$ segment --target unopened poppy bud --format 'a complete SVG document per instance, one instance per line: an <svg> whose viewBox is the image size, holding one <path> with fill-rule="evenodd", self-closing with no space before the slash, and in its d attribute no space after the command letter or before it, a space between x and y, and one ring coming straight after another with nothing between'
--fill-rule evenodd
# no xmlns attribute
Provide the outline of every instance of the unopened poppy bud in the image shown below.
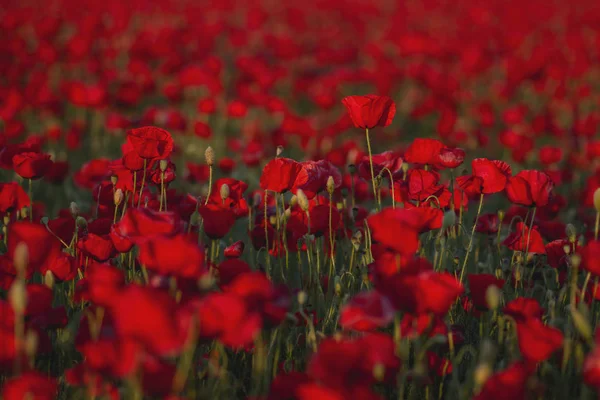
<svg viewBox="0 0 600 400"><path fill-rule="evenodd" d="M487 364L480 364L475 368L474 375L474 380L476 388L479 389L483 386L492 374L492 370L490 366L486 363Z"/></svg>
<svg viewBox="0 0 600 400"><path fill-rule="evenodd" d="M209 145L205 151L205 160L207 165L211 166L214 164L215 158L214 150Z"/></svg>
<svg viewBox="0 0 600 400"><path fill-rule="evenodd" d="M277 221L276 215L275 217L274 215L269 217L269 223L272 225L276 225Z"/></svg>
<svg viewBox="0 0 600 400"><path fill-rule="evenodd" d="M455 225L456 221L456 215L453 209L445 212L443 217L442 224L442 230L444 230L450 227Z"/></svg>
<svg viewBox="0 0 600 400"><path fill-rule="evenodd" d="M593 204L596 211L596 212L600 213L600 187L594 191L593 198Z"/></svg>
<svg viewBox="0 0 600 400"><path fill-rule="evenodd" d="M215 282L215 280L212 274L208 273L209 274L203 274L203 275L198 281L198 285L201 290L208 290L212 288Z"/></svg>
<svg viewBox="0 0 600 400"><path fill-rule="evenodd" d="M334 286L335 294L336 296L340 296L342 291L341 282L341 280L339 276L336 276L334 280Z"/></svg>
<svg viewBox="0 0 600 400"><path fill-rule="evenodd" d="M406 174L410 167L410 165L406 162L402 164L401 168L404 174Z"/></svg>
<svg viewBox="0 0 600 400"><path fill-rule="evenodd" d="M230 190L229 185L225 184L222 184L220 188L220 196L223 201L227 199L228 198L230 194Z"/></svg>
<svg viewBox="0 0 600 400"><path fill-rule="evenodd" d="M55 278L53 273L51 270L47 270L44 276L44 285L51 289L54 287L55 282Z"/></svg>
<svg viewBox="0 0 600 400"><path fill-rule="evenodd" d="M297 205L298 203L298 199L296 195L293 195L291 198L289 203L290 207L293 207Z"/></svg>
<svg viewBox="0 0 600 400"><path fill-rule="evenodd" d="M335 189L335 185L334 178L331 176L329 176L327 180L326 186L327 192L332 195Z"/></svg>
<svg viewBox="0 0 600 400"><path fill-rule="evenodd" d="M566 255L569 255L571 252L571 246L567 245L565 245L564 247L563 245L563 250Z"/></svg>
<svg viewBox="0 0 600 400"><path fill-rule="evenodd" d="M495 285L490 285L486 290L485 296L487 304L490 310L496 310L499 306L501 302L502 298L502 293L500 289Z"/></svg>
<svg viewBox="0 0 600 400"><path fill-rule="evenodd" d="M15 280L11 286L9 290L8 296L9 302L15 314L19 315L23 315L26 309L27 303L27 294L25 282L22 280Z"/></svg>
<svg viewBox="0 0 600 400"><path fill-rule="evenodd" d="M578 268L580 266L581 262L581 257L579 254L575 254L571 256L571 263L574 268Z"/></svg>
<svg viewBox="0 0 600 400"><path fill-rule="evenodd" d="M283 153L284 149L284 147L280 145L278 147L277 145L276 152L276 157L278 157Z"/></svg>
<svg viewBox="0 0 600 400"><path fill-rule="evenodd" d="M297 295L298 304L301 306L303 306L306 302L308 298L308 296L306 292L304 291L299 291Z"/></svg>
<svg viewBox="0 0 600 400"><path fill-rule="evenodd" d="M199 224L200 215L199 214L197 211L195 211L191 214L190 219L190 224L193 226L198 226Z"/></svg>
<svg viewBox="0 0 600 400"><path fill-rule="evenodd" d="M356 166L353 164L349 164L348 166L348 170L351 175L354 175L356 172Z"/></svg>
<svg viewBox="0 0 600 400"><path fill-rule="evenodd" d="M76 219L76 226L79 228L85 228L87 227L87 223L86 219L80 216L79 215Z"/></svg>
<svg viewBox="0 0 600 400"><path fill-rule="evenodd" d="M20 217L23 219L27 219L29 215L29 208L27 207L23 207L19 212Z"/></svg>
<svg viewBox="0 0 600 400"><path fill-rule="evenodd" d="M115 206L119 206L123 200L124 196L122 189L121 190L120 188L116 190L113 195L113 199Z"/></svg>
<svg viewBox="0 0 600 400"><path fill-rule="evenodd" d="M300 207L303 211L308 212L309 208L309 202L307 197L303 191L302 189L298 189L296 194L298 201L298 203Z"/></svg>
<svg viewBox="0 0 600 400"><path fill-rule="evenodd" d="M504 220L505 216L505 211L503 210L499 210L497 214L498 216L499 222L502 222Z"/></svg>
<svg viewBox="0 0 600 400"><path fill-rule="evenodd" d="M117 184L118 180L118 177L116 175L112 175L110 179L113 186Z"/></svg>
<svg viewBox="0 0 600 400"><path fill-rule="evenodd" d="M33 330L29 329L26 333L24 343L24 349L25 353L29 359L33 359L35 356L38 348L39 340L37 333Z"/></svg>
<svg viewBox="0 0 600 400"><path fill-rule="evenodd" d="M336 207L338 211L342 211L345 208L343 203L342 202L338 202L336 205Z"/></svg>
<svg viewBox="0 0 600 400"><path fill-rule="evenodd" d="M18 275L20 278L24 279L26 272L29 260L29 252L27 244L23 242L19 242L16 247L14 251L13 260L14 265Z"/></svg>
<svg viewBox="0 0 600 400"><path fill-rule="evenodd" d="M373 377L374 377L376 381L381 382L384 380L385 374L385 368L384 364L380 363L376 363L373 367Z"/></svg>
<svg viewBox="0 0 600 400"><path fill-rule="evenodd" d="M159 165L160 171L165 172L167 169L168 165L168 161L163 159L159 161Z"/></svg>
<svg viewBox="0 0 600 400"><path fill-rule="evenodd" d="M577 233L576 229L574 225L569 223L566 227L565 232L568 239L570 243L575 243L577 239Z"/></svg>
<svg viewBox="0 0 600 400"><path fill-rule="evenodd" d="M3 217L3 225L5 226L9 225L10 221L10 214L9 216L8 214Z"/></svg>
<svg viewBox="0 0 600 400"><path fill-rule="evenodd" d="M80 211L78 206L76 202L71 202L69 207L71 215L75 218L78 216Z"/></svg>

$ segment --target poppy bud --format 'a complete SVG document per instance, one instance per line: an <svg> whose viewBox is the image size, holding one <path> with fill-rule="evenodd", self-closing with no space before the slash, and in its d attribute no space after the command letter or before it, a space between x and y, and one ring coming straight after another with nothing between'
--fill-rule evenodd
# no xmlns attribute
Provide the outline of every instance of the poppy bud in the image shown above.
<svg viewBox="0 0 600 400"><path fill-rule="evenodd" d="M199 215L198 211L195 211L191 214L190 219L190 224L193 226L198 226L199 224L200 215Z"/></svg>
<svg viewBox="0 0 600 400"><path fill-rule="evenodd" d="M565 245L564 247L563 245L563 250L566 255L569 255L571 252L571 246L567 245Z"/></svg>
<svg viewBox="0 0 600 400"><path fill-rule="evenodd" d="M76 219L76 225L78 228L82 228L82 229L87 227L87 223L86 219L80 216L79 215Z"/></svg>
<svg viewBox="0 0 600 400"><path fill-rule="evenodd" d="M581 263L581 257L579 254L575 254L571 256L571 263L574 268L578 268Z"/></svg>
<svg viewBox="0 0 600 400"><path fill-rule="evenodd" d="M334 285L335 295L339 297L341 294L342 290L340 277L338 276L336 276L334 280Z"/></svg>
<svg viewBox="0 0 600 400"><path fill-rule="evenodd" d="M277 221L277 220L276 216L272 215L274 216L269 217L269 223L272 225L276 225Z"/></svg>
<svg viewBox="0 0 600 400"><path fill-rule="evenodd" d="M113 186L117 184L118 180L118 177L116 175L112 175L110 179Z"/></svg>
<svg viewBox="0 0 600 400"><path fill-rule="evenodd" d="M456 215L453 209L445 212L443 217L442 224L442 230L444 230L450 227L455 225L456 219Z"/></svg>
<svg viewBox="0 0 600 400"><path fill-rule="evenodd" d="M575 243L577 235L576 229L573 224L568 223L565 230L567 238L568 238L569 242L574 243Z"/></svg>
<svg viewBox="0 0 600 400"><path fill-rule="evenodd" d="M308 297L306 292L304 291L300 291L297 295L298 304L301 306L305 304L307 300Z"/></svg>
<svg viewBox="0 0 600 400"><path fill-rule="evenodd" d="M24 279L29 261L29 251L26 243L20 241L17 245L14 251L13 262L19 278Z"/></svg>
<svg viewBox="0 0 600 400"><path fill-rule="evenodd" d="M505 215L505 211L503 210L499 210L497 214L498 215L498 219L500 223L504 220Z"/></svg>
<svg viewBox="0 0 600 400"><path fill-rule="evenodd" d="M230 194L230 190L229 185L225 184L223 184L220 188L220 196L223 201L224 201L228 198Z"/></svg>
<svg viewBox="0 0 600 400"><path fill-rule="evenodd" d="M486 302L490 310L496 310L499 306L501 302L502 298L502 293L499 288L495 285L490 285L486 290L485 296L486 300Z"/></svg>
<svg viewBox="0 0 600 400"><path fill-rule="evenodd" d="M298 203L300 207L303 211L308 212L309 208L309 202L307 197L303 191L302 189L298 189L296 194L298 201Z"/></svg>
<svg viewBox="0 0 600 400"><path fill-rule="evenodd" d="M385 366L381 363L376 363L373 367L373 376L377 382L382 382L385 376Z"/></svg>
<svg viewBox="0 0 600 400"><path fill-rule="evenodd" d="M70 212L74 219L75 218L79 215L80 210L76 202L71 202L70 205Z"/></svg>
<svg viewBox="0 0 600 400"><path fill-rule="evenodd" d="M7 213L8 214L3 217L3 224L6 228L7 224L8 226L10 222L10 215Z"/></svg>
<svg viewBox="0 0 600 400"><path fill-rule="evenodd" d="M571 315L574 326L581 336L587 340L591 340L593 336L593 329L590 323L588 318L573 305L570 308Z"/></svg>
<svg viewBox="0 0 600 400"><path fill-rule="evenodd" d="M167 169L168 165L168 161L164 159L159 161L159 165L160 171L165 172Z"/></svg>
<svg viewBox="0 0 600 400"><path fill-rule="evenodd" d="M408 171L410 167L408 163L403 163L401 167L402 170L405 175Z"/></svg>
<svg viewBox="0 0 600 400"><path fill-rule="evenodd" d="M329 176L327 180L326 186L327 192L332 195L335 189L335 185L334 178L331 176Z"/></svg>
<svg viewBox="0 0 600 400"><path fill-rule="evenodd" d="M39 343L39 339L37 333L32 330L28 330L25 336L24 345L24 349L25 353L30 360L33 360L37 351Z"/></svg>
<svg viewBox="0 0 600 400"><path fill-rule="evenodd" d="M113 199L115 206L119 206L121 203L124 197L123 191L121 189L117 189L114 193L113 195Z"/></svg>
<svg viewBox="0 0 600 400"><path fill-rule="evenodd" d="M600 187L596 189L593 195L593 201L594 207L596 210L596 212L600 212Z"/></svg>
<svg viewBox="0 0 600 400"><path fill-rule="evenodd" d="M51 270L47 270L44 276L44 283L48 288L52 289L55 283L55 278L53 273Z"/></svg>
<svg viewBox="0 0 600 400"><path fill-rule="evenodd" d="M19 212L20 217L23 219L28 219L29 213L29 208L27 207L23 207Z"/></svg>
<svg viewBox="0 0 600 400"><path fill-rule="evenodd" d="M279 145L278 147L277 145L276 152L276 157L278 157L282 154L284 150L283 146Z"/></svg>
<svg viewBox="0 0 600 400"><path fill-rule="evenodd" d="M207 165L212 166L214 163L215 157L214 150L209 145L205 151L205 160Z"/></svg>
<svg viewBox="0 0 600 400"><path fill-rule="evenodd" d="M14 311L18 315L23 315L26 309L27 303L27 295L26 286L23 280L15 280L11 286L9 290L8 296L9 302Z"/></svg>
<svg viewBox="0 0 600 400"><path fill-rule="evenodd" d="M296 195L293 195L290 200L289 204L290 208L296 206L298 203L298 199Z"/></svg>
<svg viewBox="0 0 600 400"><path fill-rule="evenodd" d="M354 175L356 172L356 166L353 164L349 164L348 166L348 170L351 175Z"/></svg>
<svg viewBox="0 0 600 400"><path fill-rule="evenodd" d="M198 285L200 289L204 290L208 290L212 288L215 282L215 280L212 274L203 274L203 275L198 281Z"/></svg>
<svg viewBox="0 0 600 400"><path fill-rule="evenodd" d="M486 363L487 364L480 364L475 368L474 375L474 379L475 385L477 389L478 390L483 387L483 386L492 374L492 370L490 366Z"/></svg>

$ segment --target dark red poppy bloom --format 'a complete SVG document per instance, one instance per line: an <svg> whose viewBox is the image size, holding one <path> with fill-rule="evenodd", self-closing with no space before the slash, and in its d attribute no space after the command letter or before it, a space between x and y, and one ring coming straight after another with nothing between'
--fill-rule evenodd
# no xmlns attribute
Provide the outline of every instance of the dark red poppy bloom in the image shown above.
<svg viewBox="0 0 600 400"><path fill-rule="evenodd" d="M233 226L236 220L235 214L231 210L223 208L217 205L210 204L199 207L198 211L203 219L203 228L206 235L212 239L220 239L227 235Z"/></svg>
<svg viewBox="0 0 600 400"><path fill-rule="evenodd" d="M466 276L469 283L470 297L473 302L474 306L482 310L488 309L488 306L486 298L486 292L490 286L495 286L499 289L503 288L505 281L502 279L498 279L494 274L470 274Z"/></svg>
<svg viewBox="0 0 600 400"><path fill-rule="evenodd" d="M476 400L490 400L525 399L528 388L527 386L529 379L533 372L532 368L523 362L516 362L502 371L495 374L487 380L481 392L473 398Z"/></svg>
<svg viewBox="0 0 600 400"><path fill-rule="evenodd" d="M27 194L21 186L15 182L11 182L7 183L0 183L0 213L12 212L20 210L25 207L28 207L30 204L30 200Z"/></svg>
<svg viewBox="0 0 600 400"><path fill-rule="evenodd" d="M466 192L470 195L487 194L491 194L499 192L505 189L508 178L511 174L511 167L507 164L501 161L494 160L494 161L483 158L479 158L472 161L472 175L468 176L462 176L457 178L458 185Z"/></svg>
<svg viewBox="0 0 600 400"><path fill-rule="evenodd" d="M498 231L500 224L499 218L497 213L490 214L485 214L481 215L477 221L476 232L487 234L489 235L496 234Z"/></svg>
<svg viewBox="0 0 600 400"><path fill-rule="evenodd" d="M546 206L549 202L551 194L554 184L548 175L540 171L534 170L525 170L512 177L510 177L506 186L506 192L508 197L511 202L524 206L541 207Z"/></svg>
<svg viewBox="0 0 600 400"><path fill-rule="evenodd" d="M244 242L242 241L237 241L224 249L224 256L227 258L240 258L243 253L245 246Z"/></svg>
<svg viewBox="0 0 600 400"><path fill-rule="evenodd" d="M537 363L547 360L555 351L562 347L563 339L563 334L559 329L544 325L540 319L534 318L530 318L526 320L517 322L517 331L519 346L522 355L528 362Z"/></svg>
<svg viewBox="0 0 600 400"><path fill-rule="evenodd" d="M267 190L279 193L283 193L292 189L299 175L303 169L301 164L289 158L277 158L268 162L263 169L260 179L260 186L263 190Z"/></svg>
<svg viewBox="0 0 600 400"><path fill-rule="evenodd" d="M365 129L370 129L378 126L385 127L391 124L396 112L396 107L392 99L386 96L367 95L365 96L353 96L345 97L342 102L346 108L355 127Z"/></svg>
<svg viewBox="0 0 600 400"><path fill-rule="evenodd" d="M534 254L545 254L546 252L544 243L541 235L538 230L534 227L530 230L528 226L522 222L518 222L515 227L513 232L503 241L503 244L513 251L527 252Z"/></svg>
<svg viewBox="0 0 600 400"><path fill-rule="evenodd" d="M538 301L532 298L521 297L517 297L517 298L509 302L505 307L503 311L505 314L509 315L518 321L524 321L531 318L536 319L541 319L544 311L541 307Z"/></svg>
<svg viewBox="0 0 600 400"><path fill-rule="evenodd" d="M25 179L29 179L36 180L41 178L50 170L53 163L49 154L33 152L22 152L24 153L19 153L13 156L13 169L18 175Z"/></svg>
<svg viewBox="0 0 600 400"><path fill-rule="evenodd" d="M116 252L111 240L107 237L100 236L92 233L90 233L78 240L77 247L82 253L82 254L99 262L104 262L115 256Z"/></svg>
<svg viewBox="0 0 600 400"><path fill-rule="evenodd" d="M58 282L62 281L69 281L75 278L77 271L77 263L76 259L67 253L61 252L51 263L47 263L41 267L40 271L44 276L47 271L51 271Z"/></svg>
<svg viewBox="0 0 600 400"><path fill-rule="evenodd" d="M372 157L374 176L380 175L384 178L389 179L389 174L394 174L400 171L403 163L402 157L396 153L391 151L387 151L380 154L374 154ZM370 163L368 156L363 156L357 166L359 176L366 180L371 180Z"/></svg>
<svg viewBox="0 0 600 400"><path fill-rule="evenodd" d="M4 384L1 397L7 400L19 400L27 398L31 398L37 400L51 400L55 399L57 395L58 385L56 379L46 376L32 370L31 372L26 372L19 376L8 380Z"/></svg>
<svg viewBox="0 0 600 400"><path fill-rule="evenodd" d="M440 161L440 153L445 147L443 143L436 139L422 138L415 138L404 154L405 160L411 164L428 165L437 165Z"/></svg>
<svg viewBox="0 0 600 400"><path fill-rule="evenodd" d="M123 289L125 282L125 278L122 271L114 267L107 264L102 264L92 261L87 267L85 273L85 278L77 282L76 294L75 297L76 301L89 300L95 304L103 307L112 305L117 298L117 294Z"/></svg>
<svg viewBox="0 0 600 400"><path fill-rule="evenodd" d="M352 298L349 303L342 308L340 315L340 324L343 328L358 331L372 331L380 328L384 328L392 322L395 314L393 307L387 298L383 296L377 291L362 292Z"/></svg>
<svg viewBox="0 0 600 400"><path fill-rule="evenodd" d="M415 227L418 223L419 216L405 209L401 209L385 208L379 213L372 215L367 218L367 222L373 236L374 240L404 255L410 255L415 254L419 246L419 238L417 229ZM402 237L398 237L398 232L402 232Z"/></svg>
<svg viewBox="0 0 600 400"><path fill-rule="evenodd" d="M171 212L160 212L154 211L148 208L129 208L119 223L115 225L115 229L118 229L118 233L132 240L134 243L145 240L155 235L171 235L176 233L179 228L177 219L177 215Z"/></svg>
<svg viewBox="0 0 600 400"><path fill-rule="evenodd" d="M433 195L440 191L443 187L437 184L441 176L437 172L420 169L412 169L407 173L408 192L410 199L422 202L426 200L428 197Z"/></svg>
<svg viewBox="0 0 600 400"><path fill-rule="evenodd" d="M167 159L173 150L173 141L170 133L163 129L151 126L129 130L127 134L127 140L140 157L144 159Z"/></svg>
<svg viewBox="0 0 600 400"><path fill-rule="evenodd" d="M464 149L456 148L443 147L440 151L438 157L438 162L436 163L436 167L440 168L455 168L459 166L464 162L465 153Z"/></svg>
<svg viewBox="0 0 600 400"><path fill-rule="evenodd" d="M308 161L300 163L302 168L302 169L298 174L291 191L295 194L298 189L302 189L309 200L312 199L320 192L326 190L327 183L330 176L333 178L334 190L341 186L342 182L342 176L337 167L325 160L320 160L318 161Z"/></svg>
<svg viewBox="0 0 600 400"><path fill-rule="evenodd" d="M10 259L14 259L16 247L22 242L27 246L28 256L28 272L36 271L51 264L54 260L61 252L61 248L60 244L52 234L42 225L22 221L9 224L8 231L8 242L7 244L8 250L7 254Z"/></svg>
<svg viewBox="0 0 600 400"><path fill-rule="evenodd" d="M593 240L588 243L580 250L581 260L581 268L582 268L596 276L600 276L600 240Z"/></svg>

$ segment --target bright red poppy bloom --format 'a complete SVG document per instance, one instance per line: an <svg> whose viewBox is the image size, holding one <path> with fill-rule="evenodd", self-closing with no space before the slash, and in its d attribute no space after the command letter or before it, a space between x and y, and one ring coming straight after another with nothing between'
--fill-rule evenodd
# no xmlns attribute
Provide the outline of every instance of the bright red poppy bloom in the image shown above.
<svg viewBox="0 0 600 400"><path fill-rule="evenodd" d="M527 251L533 254L545 254L546 252L544 243L541 235L538 230L534 227L530 230L528 226L522 222L518 222L515 227L514 231L504 240L503 244L512 250L523 252Z"/></svg>
<svg viewBox="0 0 600 400"><path fill-rule="evenodd" d="M514 176L509 178L506 187L506 192L508 197L511 202L524 206L543 207L549 203L551 194L554 184L548 175L540 171L534 170L526 170L520 172Z"/></svg>
<svg viewBox="0 0 600 400"><path fill-rule="evenodd" d="M522 355L528 362L537 363L547 360L555 351L562 347L563 339L563 333L558 329L544 325L540 319L534 318L530 318L524 321L517 322L517 331L519 347Z"/></svg>
<svg viewBox="0 0 600 400"><path fill-rule="evenodd" d="M445 147L443 143L436 139L422 138L415 138L404 154L405 160L411 164L428 165L437 165L440 161L440 153Z"/></svg>
<svg viewBox="0 0 600 400"><path fill-rule="evenodd" d="M149 270L157 272L162 275L183 277L186 278L198 278L201 274L204 263L204 255L202 250L198 246L196 242L192 241L185 235L180 234L173 236L157 236L139 243L139 250L138 259L141 265L143 265Z"/></svg>
<svg viewBox="0 0 600 400"><path fill-rule="evenodd" d="M36 180L41 178L50 170L53 163L49 154L34 152L22 152L24 153L19 153L13 156L13 169L18 175L25 179L29 179Z"/></svg>
<svg viewBox="0 0 600 400"><path fill-rule="evenodd" d="M370 129L378 126L385 127L391 124L396 112L396 107L392 99L386 96L367 95L365 96L353 96L345 97L342 102L346 108L355 127L365 129Z"/></svg>
<svg viewBox="0 0 600 400"><path fill-rule="evenodd" d="M173 150L173 141L170 133L163 129L151 126L150 126L130 130L127 134L127 139L132 148L136 151L139 156L144 159L167 159Z"/></svg>
<svg viewBox="0 0 600 400"><path fill-rule="evenodd" d="M383 296L377 291L361 292L353 297L348 304L343 307L340 314L340 325L345 329L360 331L372 331L380 328L384 328L392 322L395 314L393 307L387 298Z"/></svg>
<svg viewBox="0 0 600 400"><path fill-rule="evenodd" d="M467 279L469 283L470 297L473 302L474 306L482 310L488 309L488 306L486 298L486 292L490 286L495 286L501 290L505 282L503 279L498 279L494 274L468 274Z"/></svg>
<svg viewBox="0 0 600 400"><path fill-rule="evenodd" d="M283 193L289 191L294 187L296 180L303 169L302 165L294 160L287 158L277 158L268 162L263 169L260 179L260 186L263 190L267 190L279 193Z"/></svg>

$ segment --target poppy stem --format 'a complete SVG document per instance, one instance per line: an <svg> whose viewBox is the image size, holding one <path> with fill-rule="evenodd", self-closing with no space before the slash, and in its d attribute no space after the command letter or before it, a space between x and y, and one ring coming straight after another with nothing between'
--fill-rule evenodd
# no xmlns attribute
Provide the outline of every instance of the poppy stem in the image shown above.
<svg viewBox="0 0 600 400"><path fill-rule="evenodd" d="M33 220L33 198L32 183L32 179L29 179L28 182L29 200L30 200L29 211L29 217L31 223Z"/></svg>
<svg viewBox="0 0 600 400"><path fill-rule="evenodd" d="M138 202L137 207L138 208L140 207L141 203L142 195L145 183L147 170L147 159L144 159L143 170L143 175L141 185Z"/></svg>
<svg viewBox="0 0 600 400"><path fill-rule="evenodd" d="M594 236L594 240L598 240L598 236L600 224L600 213L598 210L596 213L595 225Z"/></svg>
<svg viewBox="0 0 600 400"><path fill-rule="evenodd" d="M266 269L267 276L270 278L270 256L269 251L268 224L268 218L267 213L268 205L267 200L268 194L267 190L265 190L264 195L264 214L263 218L265 234L266 259L267 268Z"/></svg>
<svg viewBox="0 0 600 400"><path fill-rule="evenodd" d="M205 205L207 205L211 194L212 188L213 169L212 163L210 166L209 164L209 179L208 194L205 200Z"/></svg>
<svg viewBox="0 0 600 400"><path fill-rule="evenodd" d="M537 207L534 207L533 210L531 218L531 220L529 228L528 235L527 239L525 256L524 263L526 263L529 249L531 233L533 226L533 224L535 219L536 211Z"/></svg>
<svg viewBox="0 0 600 400"><path fill-rule="evenodd" d="M478 209L475 221L473 225L472 230L469 241L469 243L461 271L459 282L462 283L466 267L469 257L473 243L473 239L477 225L478 220L482 209L484 194L482 193L480 197Z"/></svg>
<svg viewBox="0 0 600 400"><path fill-rule="evenodd" d="M373 162L372 157L372 153L370 141L369 130L367 127L365 130L366 135L366 139L370 165L371 179L374 197L377 202L377 207L379 211L380 208L380 203L378 200L376 185L375 180Z"/></svg>
<svg viewBox="0 0 600 400"><path fill-rule="evenodd" d="M161 212L163 207L163 202L164 184L164 172L161 172L161 189L159 205L159 212Z"/></svg>

